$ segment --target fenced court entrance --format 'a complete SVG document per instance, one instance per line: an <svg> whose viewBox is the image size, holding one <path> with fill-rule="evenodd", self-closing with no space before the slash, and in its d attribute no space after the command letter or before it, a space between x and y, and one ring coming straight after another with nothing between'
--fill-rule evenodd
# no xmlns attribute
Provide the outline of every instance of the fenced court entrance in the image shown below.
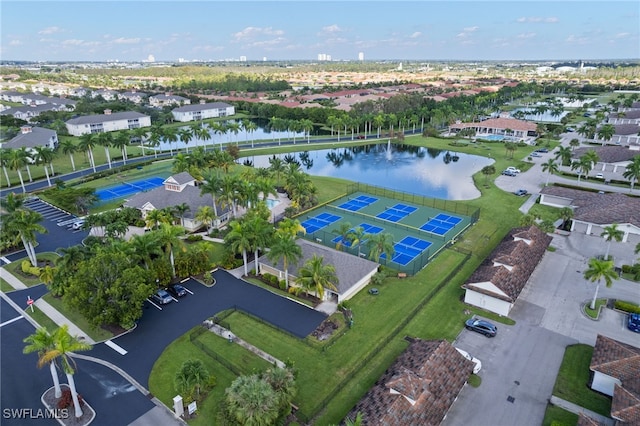
<svg viewBox="0 0 640 426"><path fill-rule="evenodd" d="M459 236L479 218L479 209L469 207L458 202L428 198L416 195L363 184L349 185L347 194L296 217L307 232L303 238L362 257L368 257L369 253L367 234L390 233L393 237L394 253L389 260L385 254L381 255L379 262L399 271L411 274L417 273L446 246L454 243ZM358 227L362 228L364 236L361 240L353 243L338 231L342 224L347 222L351 224L350 231L354 232Z"/></svg>
<svg viewBox="0 0 640 426"><path fill-rule="evenodd" d="M146 179L138 180L131 182L123 182L118 185L96 190L96 194L101 202L108 201L123 197L140 192L156 188L162 185L165 179L161 177L152 177Z"/></svg>

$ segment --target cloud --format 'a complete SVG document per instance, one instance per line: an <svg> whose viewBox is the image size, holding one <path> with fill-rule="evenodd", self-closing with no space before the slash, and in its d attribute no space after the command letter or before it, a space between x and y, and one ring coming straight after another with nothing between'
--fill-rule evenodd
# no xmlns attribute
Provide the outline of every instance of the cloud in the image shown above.
<svg viewBox="0 0 640 426"><path fill-rule="evenodd" d="M568 36L565 40L567 43L574 44L587 44L589 40L587 37L573 35L573 34Z"/></svg>
<svg viewBox="0 0 640 426"><path fill-rule="evenodd" d="M522 33L517 35L516 37L519 39L527 39L532 38L536 36L536 33L534 32L531 32L527 33Z"/></svg>
<svg viewBox="0 0 640 426"><path fill-rule="evenodd" d="M463 28L462 32L459 33L455 36L460 39L467 39L472 33L476 32L479 28L479 26L470 26L472 27L467 27Z"/></svg>
<svg viewBox="0 0 640 426"><path fill-rule="evenodd" d="M48 35L58 33L64 32L65 31L61 28L56 26L50 26L38 31L38 34L44 35Z"/></svg>
<svg viewBox="0 0 640 426"><path fill-rule="evenodd" d="M415 32L408 37L414 39L419 37L423 34L421 32L417 31Z"/></svg>
<svg viewBox="0 0 640 426"><path fill-rule="evenodd" d="M61 44L63 47L80 46L85 47L98 46L102 44L101 42L95 41L87 41L80 39L69 39L62 41Z"/></svg>
<svg viewBox="0 0 640 426"><path fill-rule="evenodd" d="M319 36L330 35L342 32L344 32L344 30L340 28L337 24L333 24L333 25L322 27L321 31L316 34Z"/></svg>
<svg viewBox="0 0 640 426"><path fill-rule="evenodd" d="M471 27L467 27L463 29L464 32L469 33L477 31L480 28L477 26L473 26Z"/></svg>
<svg viewBox="0 0 640 426"><path fill-rule="evenodd" d="M619 33L615 34L614 38L619 38L617 39L623 38L627 38L631 36L631 34L627 32L621 32L623 33Z"/></svg>
<svg viewBox="0 0 640 426"><path fill-rule="evenodd" d="M15 40L11 40L9 43L10 46L18 46L24 44L19 40L13 39Z"/></svg>
<svg viewBox="0 0 640 426"><path fill-rule="evenodd" d="M247 27L241 31L237 32L232 35L234 40L237 42L251 40L261 36L282 36L285 31L274 29L271 27Z"/></svg>
<svg viewBox="0 0 640 426"><path fill-rule="evenodd" d="M127 38L119 37L121 38L114 39L112 42L116 44L135 44L139 43L141 39L139 38Z"/></svg>
<svg viewBox="0 0 640 426"><path fill-rule="evenodd" d="M520 17L516 19L516 22L523 23L556 23L559 21L557 17L538 17L532 16L534 17Z"/></svg>

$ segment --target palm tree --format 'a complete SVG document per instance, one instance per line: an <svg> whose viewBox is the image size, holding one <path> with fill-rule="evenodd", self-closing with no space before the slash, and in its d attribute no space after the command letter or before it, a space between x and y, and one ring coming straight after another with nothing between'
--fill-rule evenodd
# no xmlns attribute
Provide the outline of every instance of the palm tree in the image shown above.
<svg viewBox="0 0 640 426"><path fill-rule="evenodd" d="M571 149L568 147L560 146L557 151L555 155L555 159L560 161L563 166L567 166L570 165L571 161L572 153Z"/></svg>
<svg viewBox="0 0 640 426"><path fill-rule="evenodd" d="M335 233L341 237L336 244L336 249L339 250L344 246L347 246L351 242L350 235L353 232L352 225L349 221L341 221L338 227L331 232Z"/></svg>
<svg viewBox="0 0 640 426"><path fill-rule="evenodd" d="M595 150L589 150L580 157L581 160L584 159L584 161L589 163L590 166L589 171L593 169L598 162L600 160L598 155Z"/></svg>
<svg viewBox="0 0 640 426"><path fill-rule="evenodd" d="M584 273L584 278L589 281L597 283L594 296L590 306L590 309L594 310L601 280L605 280L606 287L611 287L613 280L618 278L617 274L614 270L614 266L613 261L603 260L593 258L589 260L589 267Z"/></svg>
<svg viewBox="0 0 640 426"><path fill-rule="evenodd" d="M178 132L178 136L179 140L185 144L185 150L187 154L188 152L188 144L194 136L193 132L190 128L186 127L187 128L181 128Z"/></svg>
<svg viewBox="0 0 640 426"><path fill-rule="evenodd" d="M605 124L597 131L597 135L603 140L602 146L604 146L607 142L611 140L611 139L615 133L616 129L615 128L612 124Z"/></svg>
<svg viewBox="0 0 640 426"><path fill-rule="evenodd" d="M385 232L385 233L374 234L370 234L368 238L367 245L369 249L369 259L378 262L383 253L389 261L391 259L395 251L393 241L393 235L389 233Z"/></svg>
<svg viewBox="0 0 640 426"><path fill-rule="evenodd" d="M302 255L302 251L299 245L297 245L294 238L290 235L281 233L276 235L275 240L267 254L268 259L275 263L276 263L282 258L285 275L285 283L287 288L289 287L288 280L288 267L291 262L296 263L298 262Z"/></svg>
<svg viewBox="0 0 640 426"><path fill-rule="evenodd" d="M249 229L249 231L251 238L251 245L254 251L255 271L257 275L259 271L258 256L260 250L264 250L268 245L272 238L273 234L273 228L268 221L257 215L247 220L249 221L246 224Z"/></svg>
<svg viewBox="0 0 640 426"><path fill-rule="evenodd" d="M195 217L196 220L203 224L208 224L208 228L207 232L210 234L213 228L213 224L217 216L212 208L208 206L200 206L196 212Z"/></svg>
<svg viewBox="0 0 640 426"><path fill-rule="evenodd" d="M113 140L112 134L109 132L102 132L97 134L97 144L103 146L109 169L111 169L112 165L110 156L109 149L112 144Z"/></svg>
<svg viewBox="0 0 640 426"><path fill-rule="evenodd" d="M116 133L116 135L111 142L113 147L121 150L123 162L125 165L128 158L126 149L130 142L130 134L128 130L121 130Z"/></svg>
<svg viewBox="0 0 640 426"><path fill-rule="evenodd" d="M147 227L151 229L155 229L159 228L160 224L163 223L167 224L170 222L170 218L166 213L166 212L160 209L155 209L146 213L145 221Z"/></svg>
<svg viewBox="0 0 640 426"><path fill-rule="evenodd" d="M278 234L290 236L291 238L295 238L298 233L306 233L306 230L297 219L285 218L278 223L278 227L277 232Z"/></svg>
<svg viewBox="0 0 640 426"><path fill-rule="evenodd" d="M90 133L80 136L80 141L78 145L78 148L86 151L89 161L90 165L93 169L93 172L96 173L95 162L93 156L93 149L96 143L94 135Z"/></svg>
<svg viewBox="0 0 640 426"><path fill-rule="evenodd" d="M53 347L42 356L42 363L51 362L59 358L62 365L62 369L66 374L69 387L70 388L75 410L75 417L81 417L83 413L79 402L73 376L75 370L70 356L73 352L90 350L93 346L80 340L76 337L69 334L68 329L68 325L64 324L53 333Z"/></svg>
<svg viewBox="0 0 640 426"><path fill-rule="evenodd" d="M237 190L238 186L238 177L230 175L225 175L220 181L220 193L219 195L222 205L226 206L231 208L232 217L236 217L236 207L239 194Z"/></svg>
<svg viewBox="0 0 640 426"><path fill-rule="evenodd" d="M621 242L624 236L624 231L620 230L617 223L613 223L612 225L606 226L605 225L604 230L601 234L605 239L608 243L607 248L604 259L608 259L611 245L611 243L614 239L617 242Z"/></svg>
<svg viewBox="0 0 640 426"><path fill-rule="evenodd" d="M279 414L278 397L270 384L263 380L262 381L258 375L238 376L225 391L225 395L226 405L229 416L239 424L257 426L266 426L275 424Z"/></svg>
<svg viewBox="0 0 640 426"><path fill-rule="evenodd" d="M169 256L170 263L172 268L172 276L176 276L175 268L174 255L173 251L174 247L183 245L182 241L179 237L185 234L184 228L177 226L173 226L162 222L158 231L159 233L159 241L162 246L164 246L165 253Z"/></svg>
<svg viewBox="0 0 640 426"><path fill-rule="evenodd" d="M162 250L159 241L159 235L152 232L149 232L138 235L134 235L130 242L129 242L135 254L135 257L141 261L146 270L149 270L153 257L158 257L162 255Z"/></svg>
<svg viewBox="0 0 640 426"><path fill-rule="evenodd" d="M225 245L228 245L233 253L241 253L243 258L244 271L244 275L248 277L247 255L247 251L252 249L251 229L242 222L234 220L229 223L230 232L225 237Z"/></svg>
<svg viewBox="0 0 640 426"><path fill-rule="evenodd" d="M176 205L174 207L175 212L178 214L181 222L181 226L184 227L184 217L186 213L186 212L190 211L190 206L186 203L183 202L182 204Z"/></svg>
<svg viewBox="0 0 640 426"><path fill-rule="evenodd" d="M634 186L637 181L640 180L640 155L635 155L632 160L626 167L623 173L623 178L629 179L630 183L630 192L633 191Z"/></svg>
<svg viewBox="0 0 640 426"><path fill-rule="evenodd" d="M308 119L303 119L301 120L300 121L300 126L302 130L306 133L307 141L307 143L310 143L310 132L314 129L314 125L312 121Z"/></svg>
<svg viewBox="0 0 640 426"><path fill-rule="evenodd" d="M172 143L174 143L178 141L179 140L178 133L177 129L172 127L165 127L162 131L162 135L167 143L168 141L170 151L170 155L173 156Z"/></svg>
<svg viewBox="0 0 640 426"><path fill-rule="evenodd" d="M0 163L2 167L5 176L7 187L11 187L11 184L7 170L7 167L9 167L9 162L8 160L10 149L0 148Z"/></svg>
<svg viewBox="0 0 640 426"><path fill-rule="evenodd" d="M541 167L543 172L548 172L547 178L545 184L546 187L549 183L549 179L551 175L556 173L559 171L559 167L557 163L556 163L554 159L550 158L547 162L543 163L542 163Z"/></svg>
<svg viewBox="0 0 640 426"><path fill-rule="evenodd" d="M30 164L33 162L32 153L28 148L23 146L23 147L19 148L19 151L21 151L22 155L26 160L25 166L26 166L27 173L29 178L29 182L33 182L32 174L31 173L30 168Z"/></svg>
<svg viewBox="0 0 640 426"><path fill-rule="evenodd" d="M314 254L312 258L306 261L304 265L299 269L298 278L296 282L308 291L314 291L316 295L320 300L324 300L324 290L325 288L336 291L337 289L336 284L338 281L334 265L325 265L323 257Z"/></svg>
<svg viewBox="0 0 640 426"><path fill-rule="evenodd" d="M51 186L51 182L48 167L51 163L55 155L54 150L47 146L35 146L34 149L34 156L33 158L36 165L44 165L44 169L48 185Z"/></svg>
<svg viewBox="0 0 640 426"><path fill-rule="evenodd" d="M12 149L8 151L7 165L11 170L17 171L20 181L22 187L23 193L26 193L26 189L24 183L23 177L22 176L21 169L26 165L28 161L25 155L24 151L16 149Z"/></svg>
<svg viewBox="0 0 640 426"><path fill-rule="evenodd" d="M141 127L137 127L139 128L132 129L132 133L135 138L139 138L140 142L140 147L142 151L142 156L145 156L145 149L144 142L147 137L148 133L148 129Z"/></svg>
<svg viewBox="0 0 640 426"><path fill-rule="evenodd" d="M211 194L212 198L212 204L214 216L218 216L216 199L221 193L221 181L217 174L211 171L205 176L205 181L200 186L201 191L201 195L207 194Z"/></svg>
<svg viewBox="0 0 640 426"><path fill-rule="evenodd" d="M567 230L569 223L569 221L573 218L574 214L573 208L569 207L562 207L560 211L560 218L563 220L562 229Z"/></svg>
<svg viewBox="0 0 640 426"><path fill-rule="evenodd" d="M207 382L210 376L208 371L200 359L191 359L185 361L182 365L180 370L176 373L175 380L176 386L180 392L190 392L194 386L198 395L199 395L201 386Z"/></svg>
<svg viewBox="0 0 640 426"><path fill-rule="evenodd" d="M491 165L483 167L481 171L484 176L485 174L485 185L486 183L487 185L489 176L495 174L496 170L495 167L496 166Z"/></svg>
<svg viewBox="0 0 640 426"><path fill-rule="evenodd" d="M295 376L293 372L290 368L275 368L273 367L266 370L262 375L263 380L267 382L272 388L275 391L278 398L280 400L278 404L282 410L286 410L288 414L291 409L291 403L297 392L295 381Z"/></svg>
<svg viewBox="0 0 640 426"><path fill-rule="evenodd" d="M358 256L362 255L361 254L361 247L363 243L368 237L369 234L367 234L362 226L356 226L352 231L350 236L351 240L351 247L356 246L358 249Z"/></svg>
<svg viewBox="0 0 640 426"><path fill-rule="evenodd" d="M578 170L578 181L579 183L582 175L588 175L592 168L592 164L590 160L584 154L578 161L574 161L571 166L571 170Z"/></svg>
<svg viewBox="0 0 640 426"><path fill-rule="evenodd" d="M282 159L274 155L268 159L270 166L269 168L271 172L275 174L276 176L276 184L279 188L280 186L280 175L285 169L285 165Z"/></svg>
<svg viewBox="0 0 640 426"><path fill-rule="evenodd" d="M25 338L22 342L27 343L23 350L25 354L37 352L38 356L38 361L37 365L39 369L46 364L49 364L50 372L53 380L56 398L60 398L62 394L60 386L58 374L54 360L45 361L45 355L54 348L54 340L52 335L48 332L46 328L42 327L37 329L34 333Z"/></svg>
<svg viewBox="0 0 640 426"><path fill-rule="evenodd" d="M575 138L573 138L569 143L570 146L572 151L573 151L573 149L580 146L580 142L579 139Z"/></svg>
<svg viewBox="0 0 640 426"><path fill-rule="evenodd" d="M37 258L33 244L36 240L36 233L47 233L47 229L39 223L42 219L42 215L41 214L31 210L19 210L8 219L6 223L11 229L18 233L33 267L37 267Z"/></svg>

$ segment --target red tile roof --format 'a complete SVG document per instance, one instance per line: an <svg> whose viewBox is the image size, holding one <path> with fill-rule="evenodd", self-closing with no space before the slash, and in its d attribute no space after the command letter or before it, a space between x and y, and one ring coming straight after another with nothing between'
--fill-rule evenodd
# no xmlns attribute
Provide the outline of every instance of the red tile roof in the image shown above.
<svg viewBox="0 0 640 426"><path fill-rule="evenodd" d="M478 122L452 124L450 127L459 129L468 128L482 128L505 129L509 129L517 131L531 131L535 132L538 126L534 123L513 118L504 118L493 118Z"/></svg>
<svg viewBox="0 0 640 426"><path fill-rule="evenodd" d="M350 412L347 417L353 420L359 411L363 418L363 425L406 426L420 425L427 426L440 424L473 370L474 364L459 354L451 344L444 340L429 340L412 339L411 344L396 360Z"/></svg>

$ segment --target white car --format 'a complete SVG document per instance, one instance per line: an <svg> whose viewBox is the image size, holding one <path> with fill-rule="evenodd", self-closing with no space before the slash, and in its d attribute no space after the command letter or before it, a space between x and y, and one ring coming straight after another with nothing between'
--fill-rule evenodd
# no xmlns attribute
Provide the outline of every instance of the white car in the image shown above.
<svg viewBox="0 0 640 426"><path fill-rule="evenodd" d="M595 176L596 179L604 179L603 173L597 173Z"/></svg>
<svg viewBox="0 0 640 426"><path fill-rule="evenodd" d="M509 171L515 173L520 173L520 170L512 166L506 168L506 171Z"/></svg>
<svg viewBox="0 0 640 426"><path fill-rule="evenodd" d="M474 366L473 373L476 374L481 370L482 366L482 365L481 361L474 357L473 357L467 352L461 349L456 347L455 349L462 355L467 359L475 364Z"/></svg>
<svg viewBox="0 0 640 426"><path fill-rule="evenodd" d="M85 221L84 219L80 219L80 220L73 222L72 227L73 230L81 230L84 225Z"/></svg>

